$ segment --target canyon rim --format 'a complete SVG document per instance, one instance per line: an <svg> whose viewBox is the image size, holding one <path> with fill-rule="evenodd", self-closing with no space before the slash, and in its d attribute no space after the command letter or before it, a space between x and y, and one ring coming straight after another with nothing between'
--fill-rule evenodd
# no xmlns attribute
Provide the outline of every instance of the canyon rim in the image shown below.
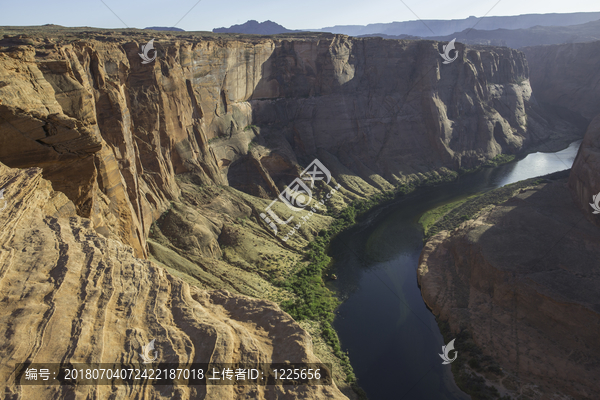
<svg viewBox="0 0 600 400"><path fill-rule="evenodd" d="M6 398L103 397L112 393L110 387L15 386L13 363L46 361L106 363L129 361L154 337L161 358L176 362L332 362L336 385L307 387L169 387L163 391L147 386L138 395L149 398L359 398L345 357L340 357L323 318L292 318L281 305L305 301L284 282L310 265L306 250L348 206L405 188L455 179L459 171L473 169L502 155L514 155L539 149L558 149L583 136L581 118L592 119L588 112L579 119L566 116L539 102L531 88L528 56L536 51L456 44L459 57L447 66L439 56L443 43L427 40L389 40L314 33L262 36L53 27L27 28L0 27L0 184L9 207L0 214L1 328L0 355L5 362L0 369ZM317 212L284 243L259 216L315 158L326 166L339 190L323 211ZM429 283L421 277L425 300L435 313L451 320L450 301L436 304L427 293ZM157 59L143 65L139 48L153 38ZM581 379L567 393L586 395L586 371L575 372ZM284 219L300 217L279 201L272 209ZM554 190L566 207L569 200L558 185L531 190ZM329 188L317 182L313 201L320 200ZM571 177L570 186L587 196L590 190ZM576 163L583 175L590 159L580 157ZM582 232L594 243L591 223ZM115 396L136 396L119 387ZM427 252L443 241L441 236L428 245ZM544 92L544 100L557 106L550 93ZM526 370L533 375L547 372Z"/></svg>

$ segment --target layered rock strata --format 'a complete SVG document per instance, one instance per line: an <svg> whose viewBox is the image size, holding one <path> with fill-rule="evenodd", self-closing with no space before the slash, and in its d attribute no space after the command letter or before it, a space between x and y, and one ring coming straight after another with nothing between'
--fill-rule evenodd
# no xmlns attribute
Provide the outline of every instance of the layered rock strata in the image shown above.
<svg viewBox="0 0 600 400"><path fill-rule="evenodd" d="M347 182L361 181L361 188L350 189L357 195L373 193L440 168L472 167L501 153L515 153L542 141L571 138L578 132L553 121L537 107L528 82L528 69L523 54L511 49L458 47L460 57L450 65L442 65L437 41L414 42L320 34L292 36L288 38L223 38L157 33L155 62L142 64L138 48L150 39L147 33L131 32L126 38L111 31L58 29L50 33L12 34L0 40L0 160L12 167L42 166L45 177L74 202L80 216L91 218L95 230L107 237L116 236L134 248L138 257L148 255L147 240L152 222L182 195L174 177L178 174L194 174L201 185L229 185L255 196L273 199L314 157L324 158L339 177L355 176Z"/></svg>
<svg viewBox="0 0 600 400"><path fill-rule="evenodd" d="M0 214L0 289L1 294L0 331L3 338L0 342L0 380L3 384L3 399L56 398L141 398L150 399L195 398L212 399L273 398L346 399L335 386L144 386L133 391L125 386L14 386L15 363L139 363L140 349L154 338L159 361L184 365L191 363L214 363L319 362L313 353L310 336L274 303L221 291L204 291L181 281L153 263L136 258L132 248L116 240L102 237L94 231L92 221L76 216L76 207L63 193L54 191L50 183L44 179L40 168L12 169L0 164L0 184L7 207Z"/></svg>
<svg viewBox="0 0 600 400"><path fill-rule="evenodd" d="M569 140L577 136L577 129L555 120L538 107L529 85L527 64L522 53L513 50L458 45L459 57L450 65L441 64L441 44L431 41L410 42L351 38L342 35L308 34L285 37L205 37L200 34L155 33L156 60L143 65L138 48L152 39L149 32L50 28L32 29L29 35L3 26L4 39L0 40L0 162L19 170L3 168L0 178L11 206L0 215L3 225L0 282L8 296L0 316L6 329L0 348L6 361L84 360L121 361L137 356L137 347L155 337L162 356L174 361L245 358L315 360L308 335L272 303L240 295L280 301L294 296L272 283L293 273L304 263L302 250L333 218L316 212L289 241L281 242L258 216L315 157L332 172L332 185L342 185L327 207L337 211L350 201L391 189L397 184L449 174L449 169L470 168L501 153L517 153L543 143ZM334 386L278 393L278 388L261 389L256 397L342 397ZM186 388L160 394L147 387L141 397L202 397ZM104 388L79 387L75 397L105 397ZM220 387L205 398L230 398L235 395ZM272 209L283 218L294 214L280 201ZM11 385L7 390L18 397L25 392ZM55 396L34 391L23 396ZM20 343L25 331L33 340ZM314 349L322 357L332 350ZM5 367L2 376L12 373Z"/></svg>

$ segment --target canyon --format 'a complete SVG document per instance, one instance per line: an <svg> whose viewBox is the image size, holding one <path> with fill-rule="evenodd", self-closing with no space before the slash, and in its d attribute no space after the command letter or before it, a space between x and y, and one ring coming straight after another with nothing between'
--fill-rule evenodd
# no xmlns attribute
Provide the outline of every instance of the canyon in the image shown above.
<svg viewBox="0 0 600 400"><path fill-rule="evenodd" d="M314 33L272 37L176 32L45 27L26 29L0 26L0 183L9 207L0 214L3 230L0 239L1 284L6 294L0 316L6 331L0 343L0 353L7 362L68 361L112 362L137 357L138 348L155 336L162 356L176 362L238 360L288 360L333 362L336 386L286 389L267 387L255 396L269 399L283 389L290 398L357 398L329 343L322 339L320 321L295 321L278 306L296 295L277 283L306 266L305 247L335 221L333 215L352 203L405 185L454 178L457 170L474 168L502 154L516 154L543 148L559 148L583 135L577 120L565 119L538 103L531 90L527 60L522 52L505 48L456 45L460 57L450 65L441 64L441 43L433 41L399 41ZM328 213L318 212L284 243L259 216L315 157L326 166L339 190L328 205ZM244 398L253 388L194 393L188 388L172 388L170 393L147 392L154 398ZM4 391L14 398L26 398L55 389L22 388L9 383ZM144 65L138 50L153 38L157 59ZM75 398L97 395L108 388L76 388ZM295 214L279 201L272 208L285 219ZM13 372L5 364L0 373L6 383ZM316 185L315 199L325 193L326 185Z"/></svg>
<svg viewBox="0 0 600 400"><path fill-rule="evenodd" d="M431 237L421 255L418 279L425 302L440 320L448 322L452 334L467 330L484 355L498 361L503 370L500 379L489 378L498 386L514 395L529 398L564 398L585 399L594 398L600 389L595 378L600 374L600 341L597 336L600 329L600 303L598 257L600 249L600 223L590 204L599 190L600 136L600 105L596 88L600 78L596 67L599 42L524 48L525 53L532 68L531 82L538 100L575 124L588 128L568 178L550 180L515 191L514 196L502 204L482 208L475 216L452 230L445 230Z"/></svg>

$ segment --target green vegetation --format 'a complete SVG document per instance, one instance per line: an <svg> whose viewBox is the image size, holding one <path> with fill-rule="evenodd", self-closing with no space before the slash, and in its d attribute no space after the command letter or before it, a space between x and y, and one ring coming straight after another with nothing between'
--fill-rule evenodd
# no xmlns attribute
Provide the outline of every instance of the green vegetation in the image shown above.
<svg viewBox="0 0 600 400"><path fill-rule="evenodd" d="M409 184L401 185L393 191L382 192L369 198L353 201L348 206L338 213L326 213L335 218L329 229L320 231L318 235L307 247L306 259L309 265L303 266L298 266L295 273L283 281L274 281L273 283L288 290L296 295L296 299L282 302L281 307L297 321L308 319L318 321L321 325L321 336L331 347L335 356L339 358L348 382L361 399L366 399L366 395L357 384L355 376L347 354L343 352L337 334L331 325L334 318L334 312L340 302L326 286L323 277L331 262L331 258L326 255L329 244L334 237L355 223L358 218L376 206L392 201L398 197L409 193L420 187L434 185L454 180L459 174L449 171L444 175L439 174L423 179L414 181Z"/></svg>
<svg viewBox="0 0 600 400"><path fill-rule="evenodd" d="M259 128L255 125L252 124L248 125L242 130L247 131L253 129L257 129Z"/></svg>
<svg viewBox="0 0 600 400"><path fill-rule="evenodd" d="M428 211L421 216L418 222L424 229L424 234L427 235L428 229L438 221L450 211L468 200L466 198L455 202L449 203L434 209Z"/></svg>
<svg viewBox="0 0 600 400"><path fill-rule="evenodd" d="M465 221L472 218L479 212L487 206L500 204L512 197L517 190L537 185L541 183L568 177L569 170L558 172L541 177L533 178L507 185L503 187L484 193L472 196L463 202L456 202L456 207L447 207L443 210L436 209L429 212L427 217L423 216L420 220L428 219L424 240L426 240L437 233L443 230L452 230ZM431 221L435 215L442 215L439 219L432 224Z"/></svg>
<svg viewBox="0 0 600 400"><path fill-rule="evenodd" d="M373 196L368 199L354 201L338 214L329 229L320 231L318 235L308 246L306 257L309 263L304 267L299 267L296 273L278 285L287 289L298 297L294 300L289 300L282 302L281 307L297 321L308 319L320 322L322 331L321 336L332 349L335 356L339 358L341 365L346 376L346 380L361 399L366 399L366 395L357 384L355 376L347 354L343 352L337 334L331 325L334 318L334 312L340 303L334 295L325 285L323 275L331 263L331 258L327 256L327 248L332 239L338 234L355 223L357 217L363 214L373 207L395 198L394 192L390 191Z"/></svg>
<svg viewBox="0 0 600 400"><path fill-rule="evenodd" d="M482 166L485 168L490 168L494 167L514 161L516 156L514 155L500 154L498 155L492 159L485 162Z"/></svg>
<svg viewBox="0 0 600 400"><path fill-rule="evenodd" d="M308 252L306 256L309 263L279 285L287 289L297 295L297 299L284 301L280 306L297 321L308 319L319 321L322 328L322 338L332 347L334 355L340 359L340 363L346 375L346 380L353 388L360 398L367 398L356 383L356 379L348 357L342 350L337 334L331 325L334 318L334 312L340 302L325 285L323 275L331 262L331 258L327 256L327 247L333 237L356 222L356 216L367 211L371 207L383 201L389 200L394 198L393 192L387 192L365 200L360 200L352 203L338 214L332 225L326 230L321 230L316 238L308 246Z"/></svg>
<svg viewBox="0 0 600 400"><path fill-rule="evenodd" d="M295 294L296 299L283 301L280 306L297 321L308 320L318 321L321 326L321 336L332 348L346 375L346 380L363 400L367 397L359 387L347 354L342 351L337 334L331 325L339 301L331 291L327 288L323 277L331 263L331 258L327 256L327 249L332 239L344 230L356 223L357 219L375 207L393 201L397 198L410 193L420 187L432 186L453 181L459 176L457 172L447 171L443 174L433 174L428 177L398 186L395 190L380 193L369 198L354 201L338 213L326 212L335 218L329 229L320 231L317 237L307 246L304 265L298 265L293 274L284 280L277 280L273 283ZM511 197L513 193L521 187L536 185L545 179L535 178L486 193L445 205L423 216L420 221L426 228L428 237L440 231L445 227L456 225L473 215L486 205L500 203ZM461 375L460 382L473 395L473 399L495 399L499 397L484 397L494 395L495 388L485 389L481 386L483 379L475 376ZM473 349L472 363L478 368L483 368L497 373L499 366L486 359L475 358L480 353ZM472 345L466 332L457 343L466 343Z"/></svg>
<svg viewBox="0 0 600 400"><path fill-rule="evenodd" d="M500 154L495 157L489 160L476 167L469 169L461 167L459 171L461 175L467 173L472 173L480 170L483 168L491 168L499 166L503 164L509 163L515 160L516 155Z"/></svg>
<svg viewBox="0 0 600 400"><path fill-rule="evenodd" d="M297 321L308 319L319 321L322 328L321 336L332 347L334 355L340 359L340 364L346 376L346 380L353 388L358 389L355 376L348 357L342 350L337 334L331 326L334 318L334 311L340 302L325 285L323 279L323 274L332 260L326 254L326 249L332 230L327 231L322 230L319 236L310 244L307 256L309 264L287 279L280 285L297 295L297 299L282 302L281 307Z"/></svg>
<svg viewBox="0 0 600 400"><path fill-rule="evenodd" d="M248 144L248 151L249 151L253 148L257 146L257 143L253 141L250 141Z"/></svg>

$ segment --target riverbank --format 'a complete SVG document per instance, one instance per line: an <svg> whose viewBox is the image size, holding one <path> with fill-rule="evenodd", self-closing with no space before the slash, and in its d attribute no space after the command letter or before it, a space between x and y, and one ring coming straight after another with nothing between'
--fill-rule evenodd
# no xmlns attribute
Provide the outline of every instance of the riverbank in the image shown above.
<svg viewBox="0 0 600 400"><path fill-rule="evenodd" d="M377 209L382 210L395 204L420 189L454 182L462 176L472 174L483 169L511 162L514 156L502 156L489 161L474 170L457 172L444 169L424 175L397 187L392 191L388 191L360 200L356 200L347 205L342 211L335 213L328 211L327 215L335 219L328 229L320 231L318 236L307 247L305 258L309 263L282 282L275 282L278 286L295 294L297 298L281 302L281 307L297 321L302 322L314 321L318 322L318 327L306 325L313 333L318 333L321 340L333 349L333 354L339 359L339 363L346 377L346 381L353 389L360 399L367 399L366 395L359 385L349 357L342 349L338 335L332 325L335 315L335 311L340 304L340 299L330 290L326 286L326 282L331 279L329 273L332 260L327 253L332 240L341 233L351 228L361 221L365 215Z"/></svg>
<svg viewBox="0 0 600 400"><path fill-rule="evenodd" d="M331 270L339 279L328 283L344 301L338 309L334 325L345 351L349 352L358 381L371 398L391 398L398 395L398 390L404 388L415 398L458 399L463 397L445 377L452 377L449 366L442 366L438 354L445 343L433 314L426 308L416 280L419 257L423 248L423 230L418 223L419 217L428 211L455 202L464 203L468 198L520 180L563 169L565 164L571 165L579 147L576 143L557 153L534 153L522 159L494 168L480 168L478 172L461 174L450 184L444 184L411 192L410 196L400 197L388 205L377 207L359 219L359 223L339 234L330 246L328 254L336 260ZM386 377L383 369L390 372Z"/></svg>
<svg viewBox="0 0 600 400"><path fill-rule="evenodd" d="M329 346L337 359L348 383L361 399L367 397L360 388L348 354L342 350L338 334L332 326L336 310L340 305L340 295L327 288L327 282L333 283L330 277L332 260L328 254L331 241L342 233L347 231L359 223L368 225L370 220L394 205L406 199L407 195L414 194L417 190L471 178L478 172L483 170L492 171L494 166L511 163L513 156L500 156L471 171L454 172L446 169L420 176L396 188L392 191L383 192L365 199L355 200L339 212L328 212L327 215L334 218L328 229L321 230L318 236L306 247L305 256L306 266L295 268L295 272L284 280L276 283L282 288L293 293L296 297L281 302L281 307L304 326L314 337L318 335L315 341ZM429 223L435 231L441 228L433 226L440 218L457 205L464 203L466 198L454 203L441 214L433 217ZM367 214L369 220L364 220Z"/></svg>
<svg viewBox="0 0 600 400"><path fill-rule="evenodd" d="M316 238L307 247L305 258L308 264L283 281L273 281L274 284L295 294L297 298L280 302L283 310L287 312L298 322L309 321L315 321L319 324L318 329L312 329L313 333L318 332L322 341L333 349L333 354L337 357L349 384L360 399L367 399L366 393L360 388L353 370L348 354L342 351L340 340L332 325L335 315L336 308L340 305L340 301L331 290L326 287L325 282L331 279L328 272L332 262L327 252L332 240L344 231L355 225L364 215L378 207L384 207L392 205L398 200L420 188L432 186L455 181L460 174L443 168L442 170L426 174L420 179L414 179L407 183L399 186L393 190L380 193L366 199L356 200L347 205L342 211L335 213L328 211L327 215L335 219L328 229L321 230Z"/></svg>
<svg viewBox="0 0 600 400"><path fill-rule="evenodd" d="M425 238L426 239L435 233L428 233L432 226L449 212L465 202L472 197L462 199L436 208L428 211L422 215L419 221L424 230ZM462 175L477 172L484 168L493 168L513 162L517 156L513 155L509 155L501 154L486 162L477 168L471 169L461 169L459 173Z"/></svg>
<svg viewBox="0 0 600 400"><path fill-rule="evenodd" d="M419 220L419 224L423 227L426 240L441 230L454 228L461 222L472 217L473 213L472 206L461 208L457 208L467 201L483 195L483 193L477 193L472 196L461 199L457 201L434 208L424 213ZM524 160L528 157L501 154L493 159L485 163L481 166L471 171L466 171L470 173L479 171L483 168L493 168L510 163ZM581 140L569 143L564 142L562 146L554 144L552 148L558 149L556 153L547 153L541 152L531 153L528 155L551 154L555 154L560 161L559 153L567 151L574 146L579 147ZM507 194L511 191L507 188L496 198L486 197L480 201L484 205L496 205L505 200L508 199ZM457 213L450 213L451 210L455 210L462 215L454 215ZM565 171L569 168L571 164L565 163ZM543 178L542 174L540 173L539 179ZM475 210L479 207L475 205ZM477 203L469 203L473 205ZM467 170L462 170L463 173Z"/></svg>
<svg viewBox="0 0 600 400"><path fill-rule="evenodd" d="M476 344L469 329L461 328L459 332L451 330L447 320L439 318L438 312L436 320L446 343L455 339L454 347L460 350L460 357L452 364L451 369L456 383L461 390L477 399L510 399L509 393L521 383L517 376L507 375L500 366L497 360L484 353L481 347ZM441 231L452 231L464 222L476 219L482 213L510 199L518 193L534 188L540 184L554 182L568 178L570 170L566 170L513 183L491 191L474 195L462 200L443 205L428 211L419 219L419 224L423 225L425 242Z"/></svg>
<svg viewBox="0 0 600 400"><path fill-rule="evenodd" d="M476 218L479 212L488 207L498 205L514 196L516 191L528 188L542 183L560 179L567 178L570 170L566 170L539 177L529 179L506 185L506 186L484 193L480 193L458 201L443 205L428 211L422 215L419 221L424 230L424 241L426 241L437 233L444 230L450 231L454 229L464 221Z"/></svg>
<svg viewBox="0 0 600 400"><path fill-rule="evenodd" d="M462 390L479 398L502 398L527 396L532 398L591 398L598 390L598 353L597 327L600 320L596 305L598 300L597 263L599 249L598 228L585 218L587 210L578 209L567 186L568 170L506 186L473 199L451 211L440 222L447 228L430 238L421 254L418 275L423 298L436 317L446 341L456 338L455 347L460 355L452 367L456 382ZM469 216L465 221L458 221L461 215Z"/></svg>

